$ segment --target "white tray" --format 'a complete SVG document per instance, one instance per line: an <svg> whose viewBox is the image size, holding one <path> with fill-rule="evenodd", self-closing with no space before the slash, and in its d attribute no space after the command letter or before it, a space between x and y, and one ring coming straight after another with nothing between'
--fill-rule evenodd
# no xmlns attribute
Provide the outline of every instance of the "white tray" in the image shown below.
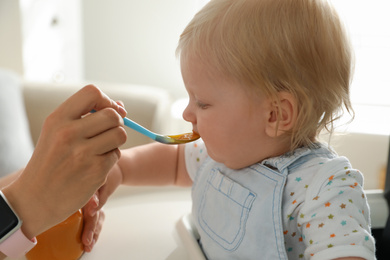
<svg viewBox="0 0 390 260"><path fill-rule="evenodd" d="M179 243L184 247L187 252L188 256L190 260L206 260L206 258L203 253L202 249L200 247L198 242L200 237L194 224L193 225L192 217L190 214L184 216L177 222L176 227L177 232L179 236Z"/></svg>

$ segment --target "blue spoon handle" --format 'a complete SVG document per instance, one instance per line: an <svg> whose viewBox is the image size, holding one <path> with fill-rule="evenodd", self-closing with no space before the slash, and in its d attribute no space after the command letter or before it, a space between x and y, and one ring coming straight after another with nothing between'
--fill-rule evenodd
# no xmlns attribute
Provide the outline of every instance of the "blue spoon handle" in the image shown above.
<svg viewBox="0 0 390 260"><path fill-rule="evenodd" d="M126 117L123 118L124 122L124 126L125 125L134 130L154 140L155 140L159 139L159 135L154 133L142 126ZM91 113L95 113L97 111L95 110L91 110Z"/></svg>
<svg viewBox="0 0 390 260"><path fill-rule="evenodd" d="M156 139L158 135L154 133L142 126L126 117L124 117L123 120L124 120L124 124L130 128L150 138L154 140L156 140Z"/></svg>

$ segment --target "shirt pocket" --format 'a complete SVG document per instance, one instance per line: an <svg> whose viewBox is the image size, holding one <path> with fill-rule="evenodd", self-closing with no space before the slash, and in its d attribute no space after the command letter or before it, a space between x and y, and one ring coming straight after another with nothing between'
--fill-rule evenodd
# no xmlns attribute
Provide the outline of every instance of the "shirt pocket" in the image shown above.
<svg viewBox="0 0 390 260"><path fill-rule="evenodd" d="M232 251L236 250L239 246L244 236L248 217L253 203L257 195L247 188L232 180L223 174L217 169L212 169L206 185L200 205L198 217L199 225L211 239L227 250Z"/></svg>

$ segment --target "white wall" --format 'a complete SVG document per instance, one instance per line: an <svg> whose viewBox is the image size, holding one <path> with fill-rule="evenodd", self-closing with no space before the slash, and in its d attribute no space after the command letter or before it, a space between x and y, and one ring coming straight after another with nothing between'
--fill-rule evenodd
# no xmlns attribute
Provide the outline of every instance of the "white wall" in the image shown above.
<svg viewBox="0 0 390 260"><path fill-rule="evenodd" d="M22 53L21 30L21 26L19 8L19 2L15 0L0 0L0 67L15 71L20 74L24 73L23 72Z"/></svg>
<svg viewBox="0 0 390 260"><path fill-rule="evenodd" d="M160 86L169 90L178 96L185 95L184 87L181 78L179 62L175 55L175 51L179 37L181 33L194 14L198 7L198 2L194 0L99 0L83 0L83 18L85 65L85 76L86 80L92 80Z"/></svg>
<svg viewBox="0 0 390 260"><path fill-rule="evenodd" d="M79 82L84 79L83 64L81 23L81 4L79 0L20 0L22 19L23 45L23 55L24 75L25 79L30 81L55 82Z"/></svg>

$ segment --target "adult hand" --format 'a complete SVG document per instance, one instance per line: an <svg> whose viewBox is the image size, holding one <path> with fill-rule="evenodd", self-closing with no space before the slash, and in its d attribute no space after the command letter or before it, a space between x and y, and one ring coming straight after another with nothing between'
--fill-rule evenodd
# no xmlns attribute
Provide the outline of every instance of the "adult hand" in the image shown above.
<svg viewBox="0 0 390 260"><path fill-rule="evenodd" d="M32 158L19 178L3 191L20 217L24 221L22 229L26 236L31 238L39 234L63 220L77 210L85 205L99 187L105 182L108 171L116 163L120 156L119 146L125 142L127 138L122 119L126 114L125 110L92 85L88 85L75 94L61 105L46 119ZM98 112L85 116L92 108Z"/></svg>
<svg viewBox="0 0 390 260"><path fill-rule="evenodd" d="M108 199L114 192L122 183L122 173L118 164L115 164L111 169L107 177L107 179L104 185L100 187L97 193L96 194L96 199L98 202L98 206L95 208L91 209L91 213L97 212L99 210L105 205Z"/></svg>

